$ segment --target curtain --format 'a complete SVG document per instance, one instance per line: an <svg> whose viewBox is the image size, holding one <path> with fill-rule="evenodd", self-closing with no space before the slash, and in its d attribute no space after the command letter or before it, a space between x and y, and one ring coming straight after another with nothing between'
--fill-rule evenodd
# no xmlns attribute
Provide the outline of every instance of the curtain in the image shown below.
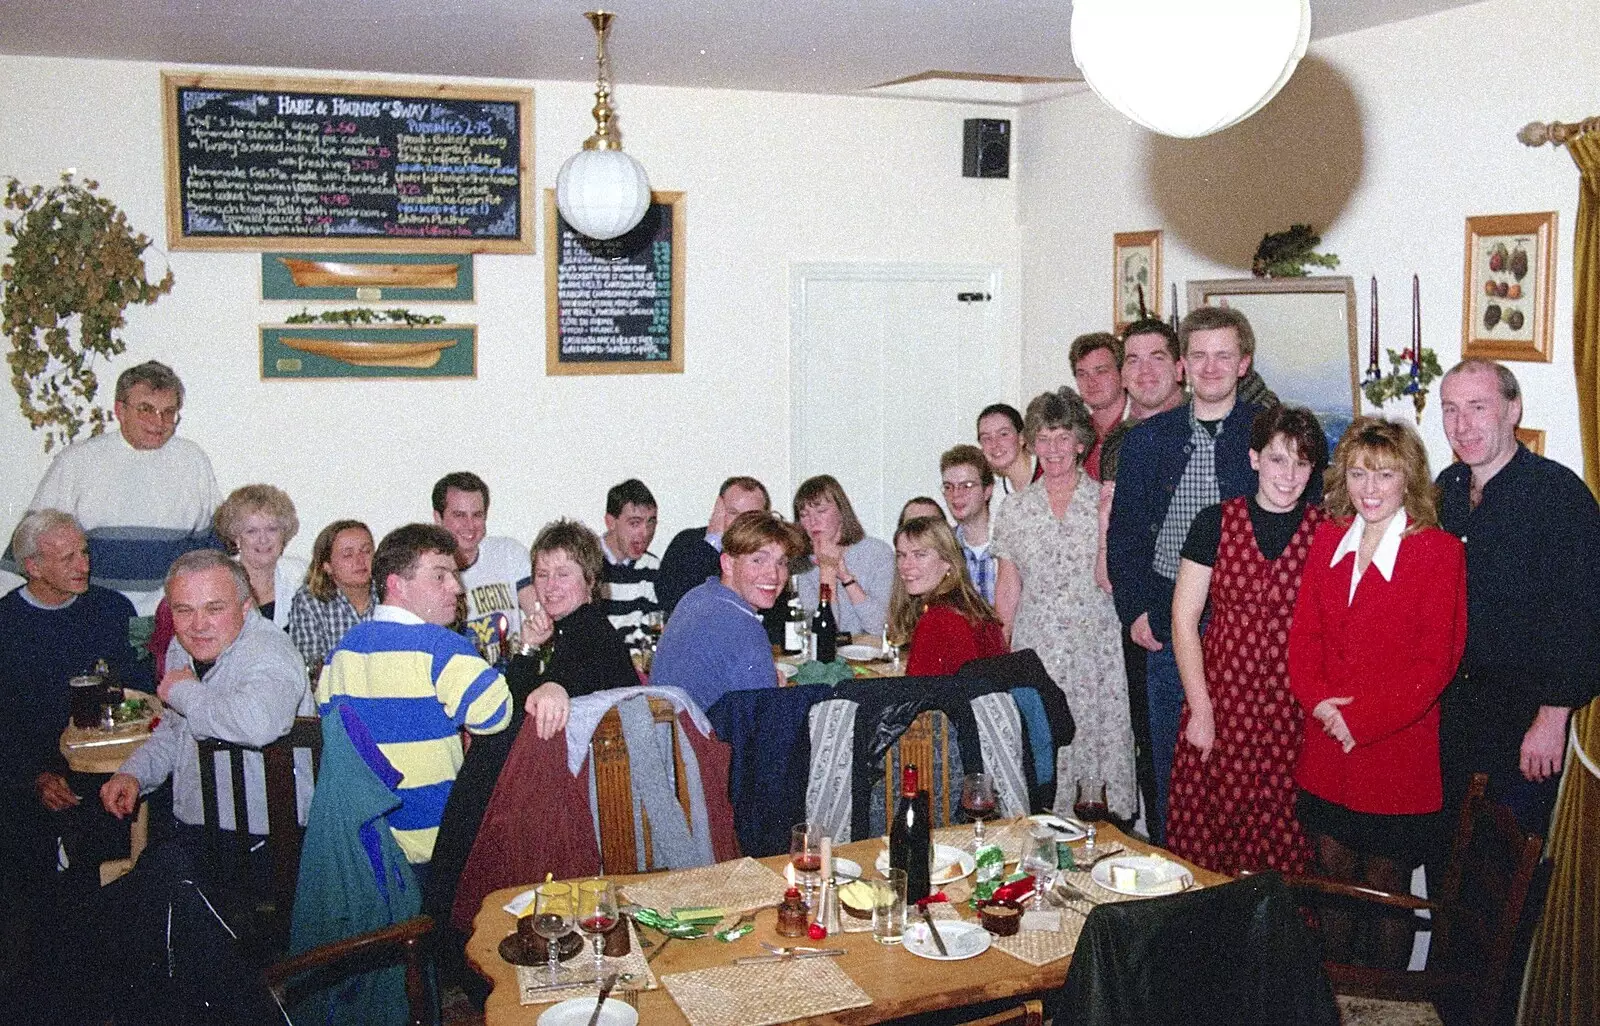
<svg viewBox="0 0 1600 1026"><path fill-rule="evenodd" d="M1554 865L1545 910L1531 947L1519 1022L1544 1026L1590 1026L1600 1022L1600 975L1595 966L1595 952L1600 951L1600 821L1600 699L1575 713L1571 721L1568 758L1547 851ZM1591 236L1590 255L1596 255L1597 237ZM1600 293L1600 288L1591 288L1591 298ZM1597 213L1591 204L1591 219Z"/></svg>
<svg viewBox="0 0 1600 1026"><path fill-rule="evenodd" d="M1574 365L1578 396L1585 479L1591 490L1600 496L1600 132L1591 131L1577 136L1566 145L1580 172L1580 192L1574 238Z"/></svg>

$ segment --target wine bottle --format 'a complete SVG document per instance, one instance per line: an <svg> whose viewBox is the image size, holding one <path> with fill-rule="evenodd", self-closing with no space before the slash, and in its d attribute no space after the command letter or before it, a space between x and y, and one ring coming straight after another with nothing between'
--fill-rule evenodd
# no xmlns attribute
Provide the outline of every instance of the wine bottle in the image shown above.
<svg viewBox="0 0 1600 1026"><path fill-rule="evenodd" d="M815 649L814 656L817 661L830 664L836 659L837 624L831 605L831 584L820 584L818 607L812 619L811 627Z"/></svg>
<svg viewBox="0 0 1600 1026"><path fill-rule="evenodd" d="M903 771L901 793L890 830L889 853L890 867L904 870L907 875L907 902L915 902L930 895L933 857L929 797L926 791L919 791L916 766L908 764Z"/></svg>
<svg viewBox="0 0 1600 1026"><path fill-rule="evenodd" d="M783 648L784 654L799 655L805 650L806 617L792 578L787 603Z"/></svg>

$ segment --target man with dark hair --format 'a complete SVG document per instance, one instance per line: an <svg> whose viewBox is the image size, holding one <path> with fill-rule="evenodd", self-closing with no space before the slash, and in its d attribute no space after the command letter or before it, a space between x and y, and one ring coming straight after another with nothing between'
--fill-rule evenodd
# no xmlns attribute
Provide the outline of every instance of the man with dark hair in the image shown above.
<svg viewBox="0 0 1600 1026"><path fill-rule="evenodd" d="M651 684L683 688L703 709L709 709L726 692L776 686L779 682L761 613L776 604L787 586L789 561L806 550L801 530L768 511L755 510L736 515L721 538L720 577L706 580L683 597L661 640L651 671Z"/></svg>
<svg viewBox="0 0 1600 1026"><path fill-rule="evenodd" d="M1438 475L1440 526L1461 538L1467 549L1468 642L1455 679L1442 697L1441 751L1445 778L1447 823L1473 772L1488 772L1492 796L1514 809L1524 830L1547 836L1566 756L1568 715L1596 697L1600 655L1600 510L1585 483L1567 467L1529 451L1515 437L1522 410L1520 386L1507 367L1491 361L1469 358L1447 372L1440 384L1444 429L1457 460Z"/></svg>
<svg viewBox="0 0 1600 1026"><path fill-rule="evenodd" d="M990 550L990 503L994 489L995 476L981 450L974 445L960 444L942 453L940 460L942 491L951 515L956 522L955 535L960 544L971 581L988 602L993 603L996 572L995 560Z"/></svg>
<svg viewBox="0 0 1600 1026"><path fill-rule="evenodd" d="M392 531L377 545L372 568L380 599L372 619L351 629L333 650L316 689L317 706L325 717L335 704L346 704L370 731L380 752L403 777L396 791L403 805L388 818L398 844L413 868L430 863L442 813L464 755L460 733L493 734L504 730L511 719L509 690L502 674L484 661L464 638L448 630L461 589L457 576L456 542L450 531L436 525L410 524ZM565 726L569 702L563 687L547 682L532 692L525 707L541 738L549 738Z"/></svg>
<svg viewBox="0 0 1600 1026"><path fill-rule="evenodd" d="M1184 694L1171 649L1171 605L1179 555L1193 518L1201 508L1256 491L1256 475L1249 462L1249 431L1258 407L1238 400L1239 382L1249 371L1255 340L1247 318L1232 309L1204 307L1190 312L1179 328L1180 353L1195 392L1191 403L1147 418L1130 431L1117 460L1116 483L1107 538L1107 565L1117 611L1132 640L1147 652L1146 686L1155 800L1145 819L1153 841L1163 837L1167 790Z"/></svg>
<svg viewBox="0 0 1600 1026"><path fill-rule="evenodd" d="M1123 348L1121 339L1107 332L1093 332L1075 337L1069 348L1069 359L1078 392L1090 411L1096 437L1095 444L1084 457L1083 465L1088 474L1097 480L1102 480L1100 460L1102 445L1109 432L1123 421L1126 400L1121 375Z"/></svg>
<svg viewBox="0 0 1600 1026"><path fill-rule="evenodd" d="M530 586L523 595L529 575L529 548L507 536L487 536L488 486L478 475L464 470L444 475L434 486L431 495L434 523L445 528L455 539L455 554L467 611L459 629L496 662L505 662L512 646L500 643L519 631L523 614L522 601L532 602Z"/></svg>
<svg viewBox="0 0 1600 1026"><path fill-rule="evenodd" d="M29 504L29 510L53 508L73 516L88 535L94 583L121 591L142 615L152 615L161 597L163 575L176 557L191 549L214 546L211 519L220 497L209 459L196 443L175 436L184 396L183 384L172 370L154 360L124 370L116 384L114 410L119 430L74 443L57 454Z"/></svg>
<svg viewBox="0 0 1600 1026"><path fill-rule="evenodd" d="M680 599L689 591L710 578L719 576L723 534L729 524L741 513L754 510L770 510L770 498L764 485L754 477L734 476L726 479L719 489L707 527L681 530L671 541L661 561L656 580L656 594L663 612L669 617Z"/></svg>
<svg viewBox="0 0 1600 1026"><path fill-rule="evenodd" d="M639 479L631 478L612 487L607 493L604 534L601 539L604 561L603 577L605 584L604 613L626 641L642 634L646 615L660 609L656 594L656 580L660 561L648 549L657 528L657 503L650 491Z"/></svg>

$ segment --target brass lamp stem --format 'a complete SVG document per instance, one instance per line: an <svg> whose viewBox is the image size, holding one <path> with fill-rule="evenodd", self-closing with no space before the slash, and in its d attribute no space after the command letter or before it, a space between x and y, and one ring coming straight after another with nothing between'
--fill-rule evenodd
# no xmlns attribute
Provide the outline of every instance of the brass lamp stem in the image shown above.
<svg viewBox="0 0 1600 1026"><path fill-rule="evenodd" d="M621 132L613 123L614 114L610 99L611 88L609 66L605 46L605 37L615 14L597 9L584 14L595 30L597 43L597 76L596 103L592 111L596 124L596 131L583 144L583 150L622 150Z"/></svg>

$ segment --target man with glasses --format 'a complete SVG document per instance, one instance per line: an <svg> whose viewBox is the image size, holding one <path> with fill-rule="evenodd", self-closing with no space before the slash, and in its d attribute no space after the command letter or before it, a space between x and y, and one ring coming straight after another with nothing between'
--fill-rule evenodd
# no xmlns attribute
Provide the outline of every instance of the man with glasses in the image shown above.
<svg viewBox="0 0 1600 1026"><path fill-rule="evenodd" d="M195 442L175 437L184 395L183 384L171 368L152 360L124 370L116 384L114 410L119 429L69 446L56 456L30 503L29 510L55 508L75 517L88 536L94 583L124 593L140 615L152 615L160 599L166 571L183 552L215 545L210 522L220 499L210 460Z"/></svg>
<svg viewBox="0 0 1600 1026"><path fill-rule="evenodd" d="M980 448L962 443L944 452L940 459L943 496L952 517L956 522L955 535L960 544L972 583L990 604L994 602L995 559L989 549L990 503L996 478Z"/></svg>

